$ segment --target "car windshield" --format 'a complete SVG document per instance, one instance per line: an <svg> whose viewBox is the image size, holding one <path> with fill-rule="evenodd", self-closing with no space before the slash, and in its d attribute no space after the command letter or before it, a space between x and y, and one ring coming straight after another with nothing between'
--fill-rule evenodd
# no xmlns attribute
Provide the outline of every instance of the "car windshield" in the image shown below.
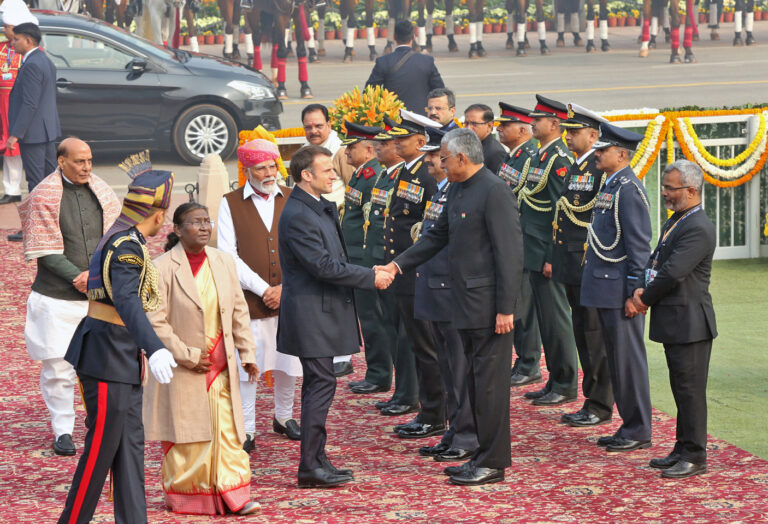
<svg viewBox="0 0 768 524"><path fill-rule="evenodd" d="M144 53L152 56L166 59L171 58L180 58L180 55L167 48L158 45L151 41L137 35L126 30L96 19L87 19L98 26L99 30L109 37L122 42L129 40L131 45Z"/></svg>

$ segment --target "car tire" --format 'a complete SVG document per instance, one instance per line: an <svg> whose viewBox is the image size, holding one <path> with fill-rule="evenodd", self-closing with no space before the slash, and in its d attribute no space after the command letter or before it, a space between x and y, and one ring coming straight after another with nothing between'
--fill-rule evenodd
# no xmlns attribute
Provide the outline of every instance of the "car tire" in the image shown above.
<svg viewBox="0 0 768 524"><path fill-rule="evenodd" d="M238 133L235 121L229 112L218 106L209 104L202 104L190 107L183 111L178 118L173 130L173 137L175 149L181 158L190 165L199 164L207 154L218 153L224 161L232 155L238 144Z"/></svg>

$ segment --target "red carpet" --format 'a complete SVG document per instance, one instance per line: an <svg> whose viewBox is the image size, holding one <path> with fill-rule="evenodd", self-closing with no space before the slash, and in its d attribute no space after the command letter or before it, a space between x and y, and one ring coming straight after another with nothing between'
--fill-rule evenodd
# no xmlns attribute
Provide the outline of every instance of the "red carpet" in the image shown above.
<svg viewBox="0 0 768 524"><path fill-rule="evenodd" d="M710 439L709 474L680 481L663 480L647 465L650 458L668 454L674 439L674 419L663 413L654 411L654 448L626 454L607 454L594 444L598 436L613 433L619 422L592 429L571 429L557 423L561 413L578 409L577 403L551 409L537 409L518 398L523 392L512 392L512 464L503 483L474 488L451 486L441 471L444 465L417 456L416 450L425 440L403 440L392 436L391 425L409 420L410 414L396 419L381 417L371 404L387 395L361 396L348 392L347 381L361 378L365 363L361 354L354 358L356 374L341 379L328 422L330 456L337 466L351 467L356 473L356 482L337 490L297 490L298 445L271 433L271 398L265 388L257 403L257 449L252 454L252 495L264 506L260 515L247 517L248 521L300 523L425 522L693 522L768 522L768 463L724 441ZM39 391L39 365L29 360L23 338L26 299L34 274L34 264L24 264L20 244L6 242L4 231L0 243L4 258L0 299L3 322L0 331L3 364L1 372L0 481L0 523L53 523L61 511L82 444L85 429L79 417L74 437L79 452L77 457L54 456L48 414ZM213 518L170 514L165 508L159 484L160 445L147 443L146 476L150 523L238 521L246 517ZM112 505L103 496L94 522L113 522Z"/></svg>

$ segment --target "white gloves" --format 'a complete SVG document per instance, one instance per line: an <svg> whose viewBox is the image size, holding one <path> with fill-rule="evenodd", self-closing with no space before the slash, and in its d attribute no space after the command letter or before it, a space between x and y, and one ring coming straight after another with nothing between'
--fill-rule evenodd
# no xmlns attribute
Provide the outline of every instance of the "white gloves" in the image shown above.
<svg viewBox="0 0 768 524"><path fill-rule="evenodd" d="M166 384L170 382L173 376L172 368L178 367L171 353L166 348L161 348L153 353L151 357L147 360L151 371L156 380L161 384Z"/></svg>

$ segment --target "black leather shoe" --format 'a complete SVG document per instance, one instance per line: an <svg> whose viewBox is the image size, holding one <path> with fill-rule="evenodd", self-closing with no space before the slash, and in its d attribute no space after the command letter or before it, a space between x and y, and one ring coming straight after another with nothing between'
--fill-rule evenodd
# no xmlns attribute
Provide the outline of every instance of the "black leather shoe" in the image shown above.
<svg viewBox="0 0 768 524"><path fill-rule="evenodd" d="M449 466L443 469L443 474L450 476L454 476L459 474L464 471L470 468L471 462L472 461L468 461L463 464L459 466Z"/></svg>
<svg viewBox="0 0 768 524"><path fill-rule="evenodd" d="M613 444L617 437L614 435L610 435L612 436L605 436L599 437L597 441L597 445L601 447L605 447L609 445Z"/></svg>
<svg viewBox="0 0 768 524"><path fill-rule="evenodd" d="M650 467L657 469L667 469L673 466L678 463L681 459L679 454L673 452L663 458L657 458L651 459L649 463Z"/></svg>
<svg viewBox="0 0 768 524"><path fill-rule="evenodd" d="M665 478L683 478L703 474L707 472L706 464L694 464L680 459L675 465L667 469L663 470L661 476Z"/></svg>
<svg viewBox="0 0 768 524"><path fill-rule="evenodd" d="M406 404L391 404L386 407L381 409L380 414L387 416L396 416L405 414L413 412L418 410L418 404L414 404L410 405Z"/></svg>
<svg viewBox="0 0 768 524"><path fill-rule="evenodd" d="M326 457L321 461L323 468L333 474L338 475L354 477L354 475L351 469L338 469L332 465L329 459Z"/></svg>
<svg viewBox="0 0 768 524"><path fill-rule="evenodd" d="M574 413L566 413L560 416L560 422L568 424L572 420L578 418L582 418L588 412L583 408L578 411Z"/></svg>
<svg viewBox="0 0 768 524"><path fill-rule="evenodd" d="M298 488L325 488L337 486L344 484L353 480L353 477L349 475L340 475L332 473L322 467L307 472L301 471L298 472Z"/></svg>
<svg viewBox="0 0 768 524"><path fill-rule="evenodd" d="M480 485L504 481L504 469L488 468L477 467L472 465L455 475L450 476L450 482L459 485Z"/></svg>
<svg viewBox="0 0 768 524"><path fill-rule="evenodd" d="M535 391L527 392L524 394L524 398L534 400L532 399L537 399L542 397L549 393L549 389L545 386L545 387L539 390Z"/></svg>
<svg viewBox="0 0 768 524"><path fill-rule="evenodd" d="M255 448L255 443L253 438L250 434L246 434L246 439L243 445L243 450L247 453L248 453L252 452Z"/></svg>
<svg viewBox="0 0 768 524"><path fill-rule="evenodd" d="M397 432L398 431L405 428L411 428L417 426L421 424L418 419L418 416L412 420L406 423L398 424L393 427L393 431Z"/></svg>
<svg viewBox="0 0 768 524"><path fill-rule="evenodd" d="M22 201L21 200L21 196L19 195L7 195L7 194L2 197L0 197L0 205L8 204L18 202Z"/></svg>
<svg viewBox="0 0 768 524"><path fill-rule="evenodd" d="M572 402L576 400L576 395L568 396L562 395L553 391L551 391L543 396L533 400L532 404L536 406L551 406L566 403Z"/></svg>
<svg viewBox="0 0 768 524"><path fill-rule="evenodd" d="M392 405L393 402L391 398L390 400L384 401L377 401L374 405L375 408L380 410L391 405Z"/></svg>
<svg viewBox="0 0 768 524"><path fill-rule="evenodd" d="M76 454L76 449L70 434L63 434L56 439L53 443L53 449L55 454L63 456L71 456Z"/></svg>
<svg viewBox="0 0 768 524"><path fill-rule="evenodd" d="M368 383L364 380L359 380L361 381L351 381L347 383L347 387L350 389L351 389L356 386L363 385L361 384Z"/></svg>
<svg viewBox="0 0 768 524"><path fill-rule="evenodd" d="M300 440L301 436L300 428L298 424L294 419L290 419L286 422L285 426L281 425L273 416L273 431L279 434L286 435L289 439L297 441Z"/></svg>
<svg viewBox="0 0 768 524"><path fill-rule="evenodd" d="M511 387L518 387L529 384L541 382L542 378L541 373L536 373L532 375L525 375L513 370L510 381Z"/></svg>
<svg viewBox="0 0 768 524"><path fill-rule="evenodd" d="M420 424L409 428L403 428L395 433L401 438L424 438L432 436L441 435L445 432L445 424Z"/></svg>
<svg viewBox="0 0 768 524"><path fill-rule="evenodd" d="M587 411L579 416L575 416L566 423L572 427L589 427L603 424L611 421L611 417L602 418L590 412Z"/></svg>
<svg viewBox="0 0 768 524"><path fill-rule="evenodd" d="M341 377L353 373L354 370L351 361L346 361L344 362L338 362L333 364L333 368L335 377Z"/></svg>
<svg viewBox="0 0 768 524"><path fill-rule="evenodd" d="M362 383L354 386L350 388L353 393L360 394L367 394L381 392L385 392L389 390L389 387L384 386L370 383L364 380Z"/></svg>
<svg viewBox="0 0 768 524"><path fill-rule="evenodd" d="M462 448L454 448L452 447L441 453L433 457L435 461L440 462L444 462L459 461L469 459L473 455L473 451L461 449Z"/></svg>
<svg viewBox="0 0 768 524"><path fill-rule="evenodd" d="M21 230L19 231L11 234L7 236L8 241L15 242L21 242L23 239L23 234Z"/></svg>
<svg viewBox="0 0 768 524"><path fill-rule="evenodd" d="M614 441L606 446L606 450L609 452L627 452L639 449L645 449L649 448L653 445L650 440L639 441L627 439L622 437L616 437Z"/></svg>
<svg viewBox="0 0 768 524"><path fill-rule="evenodd" d="M421 447L418 451L419 455L424 456L429 456L433 457L438 455L450 449L450 446L441 442L433 446L425 446Z"/></svg>

